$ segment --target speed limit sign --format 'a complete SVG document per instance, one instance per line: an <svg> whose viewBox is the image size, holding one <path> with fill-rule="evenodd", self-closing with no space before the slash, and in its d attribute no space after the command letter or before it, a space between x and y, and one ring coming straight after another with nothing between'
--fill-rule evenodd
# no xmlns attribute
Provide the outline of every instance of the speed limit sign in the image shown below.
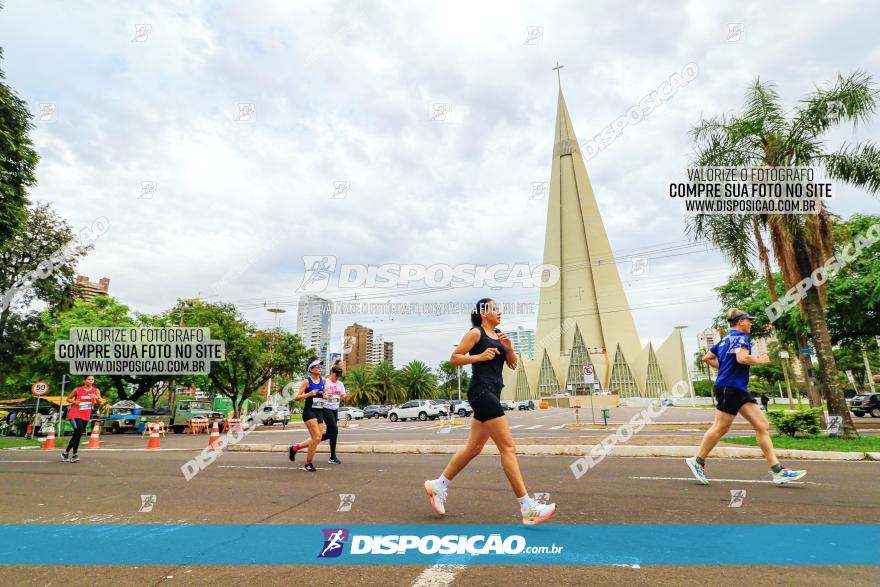
<svg viewBox="0 0 880 587"><path fill-rule="evenodd" d="M48 383L40 381L33 384L32 387L32 392L34 395L41 396L47 393L49 388Z"/></svg>

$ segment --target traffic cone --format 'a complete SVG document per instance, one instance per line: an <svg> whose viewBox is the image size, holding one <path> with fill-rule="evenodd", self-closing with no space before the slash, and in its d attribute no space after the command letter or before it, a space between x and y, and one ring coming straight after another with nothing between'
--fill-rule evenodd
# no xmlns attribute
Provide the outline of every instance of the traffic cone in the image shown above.
<svg viewBox="0 0 880 587"><path fill-rule="evenodd" d="M213 423L212 429L210 435L208 447L215 449L219 449L220 447L219 442L220 438L219 427L217 419L215 419Z"/></svg>
<svg viewBox="0 0 880 587"><path fill-rule="evenodd" d="M100 424L97 420L93 427L91 434L90 439L86 448L89 449L96 449L100 448Z"/></svg>
<svg viewBox="0 0 880 587"><path fill-rule="evenodd" d="M54 428L50 428L47 435L46 439L42 448L44 450L51 450L56 448L55 443L55 437Z"/></svg>
<svg viewBox="0 0 880 587"><path fill-rule="evenodd" d="M147 449L160 449L160 441L159 437L158 428L156 425L153 425L148 442Z"/></svg>

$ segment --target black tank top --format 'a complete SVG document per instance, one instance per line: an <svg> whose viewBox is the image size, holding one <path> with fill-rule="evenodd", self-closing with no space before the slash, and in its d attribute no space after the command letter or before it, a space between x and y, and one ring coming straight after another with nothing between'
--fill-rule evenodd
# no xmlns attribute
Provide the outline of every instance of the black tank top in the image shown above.
<svg viewBox="0 0 880 587"><path fill-rule="evenodd" d="M320 412L324 404L324 400L322 397L310 396L305 401L304 410L316 410ZM307 379L309 385L306 391L307 393L315 390L324 391L324 381L322 376L319 376L319 382L315 384L310 375Z"/></svg>
<svg viewBox="0 0 880 587"><path fill-rule="evenodd" d="M491 391L499 395L503 386L502 372L505 361L506 350L501 342L488 336L483 328L479 325L480 338L468 353L472 356L480 354L489 348L495 348L500 351L492 360L472 363L472 378L469 385L468 396L477 395L487 390Z"/></svg>

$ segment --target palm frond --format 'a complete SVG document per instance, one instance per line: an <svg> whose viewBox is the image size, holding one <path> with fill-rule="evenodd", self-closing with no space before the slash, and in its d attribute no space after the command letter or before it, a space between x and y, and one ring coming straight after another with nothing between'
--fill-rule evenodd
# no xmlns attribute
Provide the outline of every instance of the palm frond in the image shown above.
<svg viewBox="0 0 880 587"><path fill-rule="evenodd" d="M880 189L880 148L870 142L849 146L845 144L835 153L822 156L820 160L825 167L830 178L837 179L857 187L862 188L875 195Z"/></svg>
<svg viewBox="0 0 880 587"><path fill-rule="evenodd" d="M854 126L861 122L867 122L877 109L880 93L869 75L859 70L846 77L838 75L836 82L829 88L817 88L814 93L801 101L802 106L796 109L793 121L793 139L798 140L804 136L810 135L817 136L834 126L843 122L852 122Z"/></svg>

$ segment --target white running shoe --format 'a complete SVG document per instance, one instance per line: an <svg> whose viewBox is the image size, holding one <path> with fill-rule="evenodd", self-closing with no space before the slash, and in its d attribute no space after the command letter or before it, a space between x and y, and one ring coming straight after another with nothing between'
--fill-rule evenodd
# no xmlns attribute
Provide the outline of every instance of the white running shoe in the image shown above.
<svg viewBox="0 0 880 587"><path fill-rule="evenodd" d="M538 502L534 502L532 506L527 510L522 512L523 522L526 525L533 525L545 521L554 515L557 509L555 503L545 504Z"/></svg>
<svg viewBox="0 0 880 587"><path fill-rule="evenodd" d="M424 483L424 487L433 508L438 515L445 515L445 502L447 498L447 488L441 488L439 483L435 480L426 480Z"/></svg>

